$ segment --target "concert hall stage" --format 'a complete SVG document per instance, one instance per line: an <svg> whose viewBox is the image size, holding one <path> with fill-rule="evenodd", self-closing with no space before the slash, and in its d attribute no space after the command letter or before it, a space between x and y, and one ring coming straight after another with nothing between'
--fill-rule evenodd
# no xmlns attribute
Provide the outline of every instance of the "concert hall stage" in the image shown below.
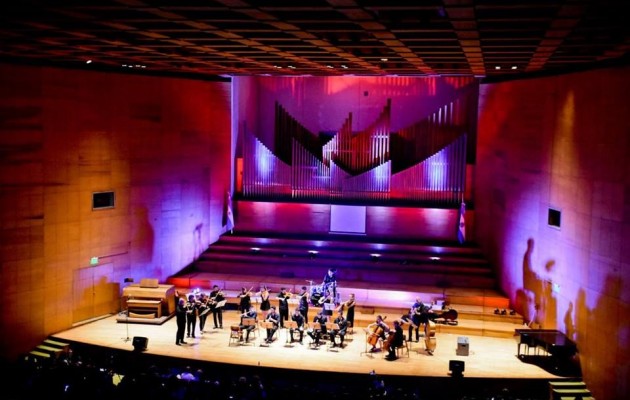
<svg viewBox="0 0 630 400"><path fill-rule="evenodd" d="M568 378L551 373L536 365L521 361L517 356L517 343L515 339L468 335L468 356L458 355L458 334L436 332L437 346L433 355L429 355L424 349L423 341L410 343L411 351L393 362L385 360L382 353L366 353L366 334L363 328L356 328L354 334L346 337L346 345L343 349L329 348L324 344L318 348L311 348L307 343L311 340L305 335L304 344L294 343L290 348L286 343L287 331L280 329L276 340L269 347L259 346L264 342L265 332L261 328L257 339L246 345L229 345L230 325L238 324L239 312L227 309L224 313L224 329L212 329L212 316L208 320L205 333L194 338L186 338L187 344L179 346L175 345L176 322L174 317L161 325L117 323L116 316L108 316L53 335L52 338L67 342L97 346L123 351L134 352L133 337L144 337L148 339L147 348L143 355L154 355L186 360L255 367L362 374L369 374L372 370L381 375L444 378L449 378L449 361L458 360L465 362L464 378L475 378L550 380Z"/></svg>

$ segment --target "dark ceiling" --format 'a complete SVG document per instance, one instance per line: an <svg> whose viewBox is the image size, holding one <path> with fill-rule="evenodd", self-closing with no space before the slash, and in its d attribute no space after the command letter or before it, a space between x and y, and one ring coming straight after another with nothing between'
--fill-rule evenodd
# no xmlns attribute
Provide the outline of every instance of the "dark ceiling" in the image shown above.
<svg viewBox="0 0 630 400"><path fill-rule="evenodd" d="M462 0L174 0L81 0L57 1L11 0L0 4L0 60L48 65L207 77L231 75L462 75L501 79L572 71L626 62L630 45L626 0L484 0L480 1Z"/></svg>

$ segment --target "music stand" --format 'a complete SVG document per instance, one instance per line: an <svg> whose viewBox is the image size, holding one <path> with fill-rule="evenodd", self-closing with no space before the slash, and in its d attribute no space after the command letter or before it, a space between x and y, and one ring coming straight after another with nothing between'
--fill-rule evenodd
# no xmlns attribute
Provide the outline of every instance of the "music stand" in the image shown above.
<svg viewBox="0 0 630 400"><path fill-rule="evenodd" d="M129 307L127 302L126 307L127 305L125 314L126 318L125 317L126 333L127 334L126 338L123 338L123 342L127 342L131 340L129 336ZM125 278L123 283L133 283L135 279L131 278ZM122 302L123 296L121 296L121 310L122 308Z"/></svg>
<svg viewBox="0 0 630 400"><path fill-rule="evenodd" d="M227 300L223 300L219 302L215 305L215 308L223 308L226 304Z"/></svg>
<svg viewBox="0 0 630 400"><path fill-rule="evenodd" d="M269 321L263 321L262 320L261 325L265 330L265 335L267 329L273 329L275 326L273 322ZM269 347L270 343L264 342L266 343L261 342L260 345L262 347ZM272 340L273 338L273 334L271 338ZM275 331L274 334L275 336Z"/></svg>
<svg viewBox="0 0 630 400"><path fill-rule="evenodd" d="M287 324L285 325L286 331L286 336L285 347L293 347L292 341L293 342L291 334L291 330L297 330L298 328L297 323L298 322L290 320L292 321L287 321Z"/></svg>

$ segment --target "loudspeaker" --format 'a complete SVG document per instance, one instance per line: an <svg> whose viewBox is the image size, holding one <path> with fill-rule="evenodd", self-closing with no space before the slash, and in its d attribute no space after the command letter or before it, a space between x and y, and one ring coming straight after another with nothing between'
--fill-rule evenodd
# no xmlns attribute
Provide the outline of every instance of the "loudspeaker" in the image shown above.
<svg viewBox="0 0 630 400"><path fill-rule="evenodd" d="M458 337L457 342L457 346L456 355L461 356L468 356L469 354L469 342L467 337Z"/></svg>
<svg viewBox="0 0 630 400"><path fill-rule="evenodd" d="M132 343L135 351L143 351L147 350L148 340L148 338L144 337L134 337Z"/></svg>
<svg viewBox="0 0 630 400"><path fill-rule="evenodd" d="M449 363L449 370L452 377L461 377L463 376L463 372L465 368L465 364L464 361L456 360L450 360Z"/></svg>

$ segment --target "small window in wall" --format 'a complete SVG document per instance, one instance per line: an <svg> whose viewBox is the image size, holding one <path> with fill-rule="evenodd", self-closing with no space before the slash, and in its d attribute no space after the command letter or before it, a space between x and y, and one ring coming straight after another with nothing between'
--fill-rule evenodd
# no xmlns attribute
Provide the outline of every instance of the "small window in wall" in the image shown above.
<svg viewBox="0 0 630 400"><path fill-rule="evenodd" d="M548 225L553 227L560 228L561 224L561 211L556 209L550 208L549 207L548 214Z"/></svg>
<svg viewBox="0 0 630 400"><path fill-rule="evenodd" d="M115 204L115 195L113 191L108 191L104 192L94 192L92 200L92 210L109 209L114 208Z"/></svg>

